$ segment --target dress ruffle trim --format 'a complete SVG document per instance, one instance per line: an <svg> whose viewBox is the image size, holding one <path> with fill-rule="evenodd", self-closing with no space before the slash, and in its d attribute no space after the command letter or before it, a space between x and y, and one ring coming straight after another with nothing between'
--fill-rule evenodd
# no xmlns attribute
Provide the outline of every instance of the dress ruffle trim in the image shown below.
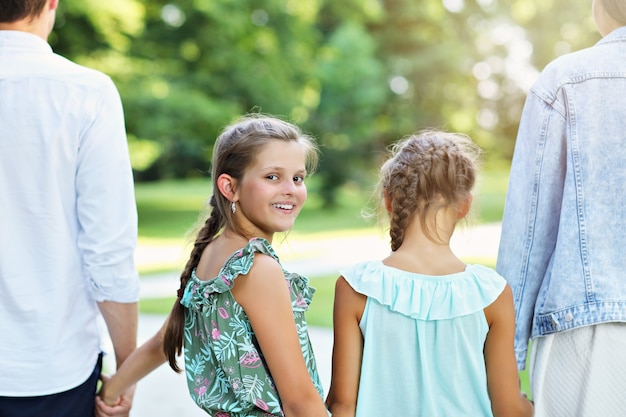
<svg viewBox="0 0 626 417"><path fill-rule="evenodd" d="M251 238L245 247L235 252L226 260L217 277L206 281L200 280L197 276L194 268L190 279L186 286L180 303L189 308L193 303L205 303L211 293L223 293L231 290L237 277L248 273L252 267L255 253L262 253L272 257L280 264L280 260L269 242L262 238ZM294 310L306 311L312 300L315 289L308 286L308 277L286 271L283 267L284 273L292 288L292 294L296 294L298 298L294 305Z"/></svg>
<svg viewBox="0 0 626 417"><path fill-rule="evenodd" d="M495 301L502 292L506 284L505 279L492 269L481 265L468 265L464 272L442 276L433 276L411 273L385 265L380 261L368 261L341 270L341 274L354 290L376 300L394 311L419 320L436 320L449 319L474 313L485 308Z"/></svg>

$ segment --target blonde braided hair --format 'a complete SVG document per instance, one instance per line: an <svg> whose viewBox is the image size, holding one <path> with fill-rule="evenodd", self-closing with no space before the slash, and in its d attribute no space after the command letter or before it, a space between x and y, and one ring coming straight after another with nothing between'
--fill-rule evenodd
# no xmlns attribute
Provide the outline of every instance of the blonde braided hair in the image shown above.
<svg viewBox="0 0 626 417"><path fill-rule="evenodd" d="M402 244L406 228L415 216L419 216L424 233L430 238L434 238L432 232L428 227L426 220L429 214L458 203L469 197L476 180L478 161L480 149L465 135L434 130L425 130L404 138L390 147L390 157L383 165L380 172L380 180L378 186L379 212L385 211L385 197L390 201L390 221L389 232L391 240L391 249L395 252Z"/></svg>

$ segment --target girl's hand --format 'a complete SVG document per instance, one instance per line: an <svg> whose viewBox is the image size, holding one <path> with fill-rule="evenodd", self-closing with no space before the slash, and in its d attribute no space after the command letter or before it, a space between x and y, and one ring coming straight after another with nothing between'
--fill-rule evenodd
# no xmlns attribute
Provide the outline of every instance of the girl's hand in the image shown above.
<svg viewBox="0 0 626 417"><path fill-rule="evenodd" d="M97 397L99 399L106 405L112 406L118 403L120 399L119 397L111 397L108 388L108 384L111 379L111 377L102 373L100 376L101 385L102 384Z"/></svg>
<svg viewBox="0 0 626 417"><path fill-rule="evenodd" d="M107 405L100 397L96 397L95 416L98 417L128 417L132 403L126 396L122 395L119 399L118 403L114 405Z"/></svg>
<svg viewBox="0 0 626 417"><path fill-rule="evenodd" d="M107 383L111 378L105 375L101 375L102 387L95 400L95 417L128 417L132 404L132 399L134 395L134 386L120 396L116 397L111 397L107 392Z"/></svg>

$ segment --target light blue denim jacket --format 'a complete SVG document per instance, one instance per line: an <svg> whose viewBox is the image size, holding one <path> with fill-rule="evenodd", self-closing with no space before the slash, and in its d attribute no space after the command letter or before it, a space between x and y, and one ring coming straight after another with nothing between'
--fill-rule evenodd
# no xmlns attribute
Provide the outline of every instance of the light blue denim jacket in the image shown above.
<svg viewBox="0 0 626 417"><path fill-rule="evenodd" d="M560 57L547 66L530 91L523 111L512 164L503 220L502 233L496 269L508 282L513 289L517 323L515 349L519 369L524 369L529 339L584 326L613 321L626 321L626 27L622 27L605 36L593 47Z"/></svg>

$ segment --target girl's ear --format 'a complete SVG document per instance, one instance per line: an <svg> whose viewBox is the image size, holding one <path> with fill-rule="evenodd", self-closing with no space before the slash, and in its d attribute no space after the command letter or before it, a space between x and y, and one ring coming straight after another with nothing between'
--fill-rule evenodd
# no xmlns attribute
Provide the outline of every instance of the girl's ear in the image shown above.
<svg viewBox="0 0 626 417"><path fill-rule="evenodd" d="M469 193L468 197L461 201L457 209L457 219L462 219L468 214L471 207L471 204L473 200L473 195Z"/></svg>
<svg viewBox="0 0 626 417"><path fill-rule="evenodd" d="M237 201L236 190L236 180L228 174L221 174L217 180L217 186L220 193L230 201L235 202Z"/></svg>

